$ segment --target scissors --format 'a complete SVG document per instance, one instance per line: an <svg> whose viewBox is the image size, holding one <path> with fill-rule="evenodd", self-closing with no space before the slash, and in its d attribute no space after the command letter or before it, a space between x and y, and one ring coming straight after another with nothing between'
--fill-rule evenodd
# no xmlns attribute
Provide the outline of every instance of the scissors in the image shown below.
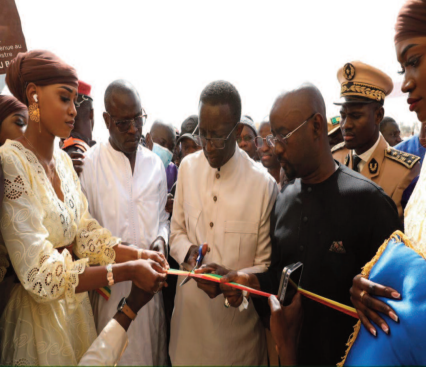
<svg viewBox="0 0 426 368"><path fill-rule="evenodd" d="M205 255L209 250L207 244L203 244L199 246L198 251L198 256L196 260L196 263L194 267L191 271L192 274L196 268L197 270L201 265ZM190 275L189 275L182 281L183 282L179 285L182 286L188 282L191 278L190 279ZM205 245L205 249L204 247Z"/></svg>

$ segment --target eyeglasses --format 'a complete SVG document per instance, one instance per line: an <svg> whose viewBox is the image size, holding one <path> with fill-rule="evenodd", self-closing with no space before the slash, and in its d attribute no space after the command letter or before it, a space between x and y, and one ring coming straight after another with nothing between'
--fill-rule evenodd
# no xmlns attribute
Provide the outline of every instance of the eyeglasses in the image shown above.
<svg viewBox="0 0 426 368"><path fill-rule="evenodd" d="M296 128L285 136L284 135L280 134L276 136L272 135L268 135L266 138L267 144L272 147L275 147L277 141L284 146L286 146L288 138L293 134L300 128L316 115L316 113L314 113Z"/></svg>
<svg viewBox="0 0 426 368"><path fill-rule="evenodd" d="M258 149L262 147L263 147L265 141L269 147L273 147L273 145L268 140L268 136L264 138L260 137L262 136L257 136L255 139L255 144Z"/></svg>
<svg viewBox="0 0 426 368"><path fill-rule="evenodd" d="M141 114L138 115L132 119L121 120L117 120L111 116L111 115L107 110L106 112L110 117L117 127L119 131L123 133L128 131L130 129L131 125L138 129L142 128L146 121L147 117L147 115L144 109L143 108Z"/></svg>
<svg viewBox="0 0 426 368"><path fill-rule="evenodd" d="M77 96L81 97L81 101L77 101L74 103L77 108L78 108L86 101L93 101L93 99L92 98L88 96L78 94L80 95Z"/></svg>
<svg viewBox="0 0 426 368"><path fill-rule="evenodd" d="M240 123L239 121L233 128L226 138L207 138L201 135L197 136L193 136L198 138L196 140L198 145L203 147L204 149L207 145L208 140L209 141L211 145L217 149L224 149L226 144L227 139L228 140L235 129Z"/></svg>
<svg viewBox="0 0 426 368"><path fill-rule="evenodd" d="M242 141L246 142L249 142L255 139L254 137L253 139L253 137L249 135L244 135L246 136L242 137L241 136L237 138L237 142L239 145Z"/></svg>

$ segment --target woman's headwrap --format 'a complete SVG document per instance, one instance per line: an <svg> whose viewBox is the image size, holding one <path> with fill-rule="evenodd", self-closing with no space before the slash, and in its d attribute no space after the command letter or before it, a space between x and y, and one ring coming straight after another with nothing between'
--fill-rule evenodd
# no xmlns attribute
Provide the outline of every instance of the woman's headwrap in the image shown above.
<svg viewBox="0 0 426 368"><path fill-rule="evenodd" d="M6 78L6 82L11 93L19 100L27 105L26 90L27 85L32 82L38 86L43 86L61 83L78 87L78 77L75 69L64 62L51 52L42 50L35 50L24 53L19 53L11 62L7 70Z"/></svg>
<svg viewBox="0 0 426 368"><path fill-rule="evenodd" d="M22 111L27 111L27 106L22 103L15 98L16 97L5 95L0 95L0 125L9 115Z"/></svg>
<svg viewBox="0 0 426 368"><path fill-rule="evenodd" d="M394 39L396 43L410 38L419 37L426 37L426 0L408 0L402 7L398 15L395 27L396 34Z"/></svg>

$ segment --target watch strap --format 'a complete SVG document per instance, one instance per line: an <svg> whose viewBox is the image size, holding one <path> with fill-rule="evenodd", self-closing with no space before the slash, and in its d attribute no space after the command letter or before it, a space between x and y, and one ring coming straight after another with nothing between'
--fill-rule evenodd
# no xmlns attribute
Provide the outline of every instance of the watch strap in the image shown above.
<svg viewBox="0 0 426 368"><path fill-rule="evenodd" d="M136 316L136 315L132 310L127 304L124 304L121 310L124 314L132 320L135 320Z"/></svg>

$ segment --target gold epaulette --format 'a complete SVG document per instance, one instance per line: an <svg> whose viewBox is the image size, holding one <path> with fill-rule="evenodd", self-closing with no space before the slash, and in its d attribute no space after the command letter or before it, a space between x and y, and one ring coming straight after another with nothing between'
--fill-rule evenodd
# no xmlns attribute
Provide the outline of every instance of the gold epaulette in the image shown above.
<svg viewBox="0 0 426 368"><path fill-rule="evenodd" d="M385 154L386 157L391 159L401 164L410 169L418 162L420 161L420 157L419 157L390 147L386 149Z"/></svg>
<svg viewBox="0 0 426 368"><path fill-rule="evenodd" d="M342 142L334 146L331 150L332 154L333 153L336 151L341 150L339 149L344 148L345 144L345 142Z"/></svg>

